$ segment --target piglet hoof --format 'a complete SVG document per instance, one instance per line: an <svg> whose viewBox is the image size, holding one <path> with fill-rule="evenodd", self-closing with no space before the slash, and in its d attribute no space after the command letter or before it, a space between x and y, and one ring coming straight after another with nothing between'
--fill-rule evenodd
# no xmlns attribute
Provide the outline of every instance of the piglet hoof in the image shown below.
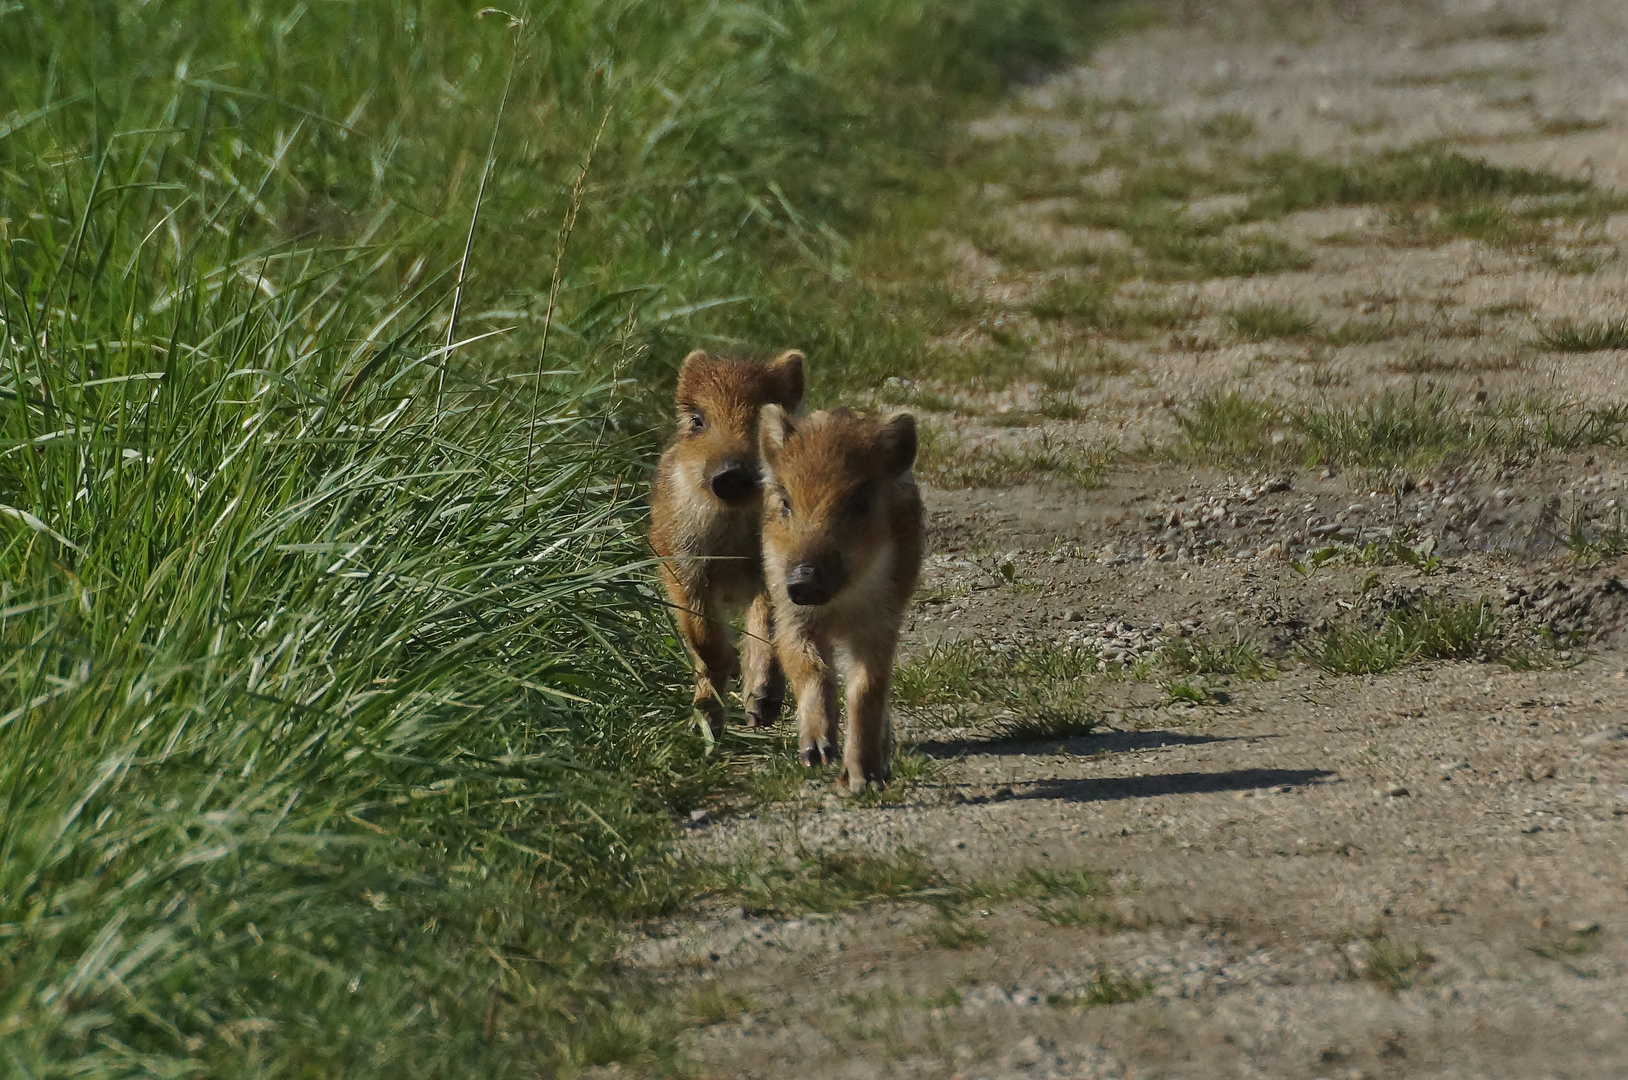
<svg viewBox="0 0 1628 1080"><path fill-rule="evenodd" d="M759 729L773 726L779 719L783 705L783 699L749 697L745 703L745 726L750 729Z"/></svg>
<svg viewBox="0 0 1628 1080"><path fill-rule="evenodd" d="M880 782L865 777L861 774L844 771L838 778L838 787L854 796L863 796L872 792L880 792L883 786Z"/></svg>
<svg viewBox="0 0 1628 1080"><path fill-rule="evenodd" d="M836 755L834 747L827 743L822 742L813 744L804 745L801 750L801 762L806 767L811 768L826 764L830 764L836 762Z"/></svg>
<svg viewBox="0 0 1628 1080"><path fill-rule="evenodd" d="M838 785L846 787L853 795L862 795L872 791L880 792L885 786L888 779L887 769L867 770L852 769L845 765L838 778Z"/></svg>

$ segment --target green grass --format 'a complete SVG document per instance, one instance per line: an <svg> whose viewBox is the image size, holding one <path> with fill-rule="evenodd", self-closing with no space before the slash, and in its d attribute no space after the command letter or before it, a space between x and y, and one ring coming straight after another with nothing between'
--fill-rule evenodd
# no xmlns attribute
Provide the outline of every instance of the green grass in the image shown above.
<svg viewBox="0 0 1628 1080"><path fill-rule="evenodd" d="M1235 392L1203 394L1174 413L1181 441L1172 449L1176 455L1254 464L1291 463L1383 469L1426 466L1448 457L1493 454L1531 455L1548 450L1566 451L1621 444L1628 431L1628 406L1608 404L1593 407L1534 398L1514 399L1472 410L1460 409L1442 391L1416 388L1409 391L1388 390L1360 402L1284 405Z"/></svg>
<svg viewBox="0 0 1628 1080"><path fill-rule="evenodd" d="M987 944L990 936L987 931L970 921L965 916L942 908L922 932L923 939L936 947L953 950L970 949Z"/></svg>
<svg viewBox="0 0 1628 1080"><path fill-rule="evenodd" d="M1099 657L1095 650L1050 644L1038 644L1022 647L1003 647L974 638L935 644L915 653L897 667L893 687L893 701L900 706L913 707L974 702L999 703L1021 703L1033 685L1079 683L1099 675Z"/></svg>
<svg viewBox="0 0 1628 1080"><path fill-rule="evenodd" d="M1250 211L1260 216L1276 216L1303 209L1347 205L1415 206L1420 204L1461 205L1522 196L1573 195L1591 190L1588 183L1534 170L1499 167L1458 153L1423 146L1340 163L1313 159L1283 152L1265 159L1261 164L1262 182Z"/></svg>
<svg viewBox="0 0 1628 1080"><path fill-rule="evenodd" d="M1248 680L1269 678L1273 670L1259 643L1240 637L1228 642L1217 643L1209 639L1194 640L1185 638L1173 639L1162 648L1160 658L1163 666L1177 675L1214 675L1233 676Z"/></svg>
<svg viewBox="0 0 1628 1080"><path fill-rule="evenodd" d="M1576 560L1587 562L1619 558L1628 552L1628 515L1619 507L1612 510L1609 521L1595 528L1593 517L1582 504L1574 505L1562 542Z"/></svg>
<svg viewBox="0 0 1628 1080"><path fill-rule="evenodd" d="M0 9L0 322L0 973L0 1057L21 1076L541 1076L616 1062L654 1074L681 1070L677 1019L614 964L619 923L669 910L691 890L670 852L673 818L728 779L687 723L686 665L645 562L641 494L665 380L691 345L808 349L820 395L916 369L944 305L929 289L899 299L891 282L852 272L907 248L926 221L910 208L952 181L939 163L958 113L1085 44L1099 20L1062 3L954 0L716 5L597 0L481 17L451 0L234 6L179 0L171 4L13 4ZM832 856L788 880L831 905L910 889L922 871Z"/></svg>
<svg viewBox="0 0 1628 1080"><path fill-rule="evenodd" d="M915 472L920 481L945 489L1002 488L1046 481L1061 481L1086 489L1103 486L1107 471L1118 456L1117 447L1107 442L1082 444L1044 437L1041 442L1024 444L1012 448L973 444L932 427L923 427Z"/></svg>
<svg viewBox="0 0 1628 1080"><path fill-rule="evenodd" d="M1628 317L1611 320L1588 322L1572 320L1558 320L1543 328L1538 339L1538 345L1549 350L1567 352L1592 352L1628 349Z"/></svg>
<svg viewBox="0 0 1628 1080"><path fill-rule="evenodd" d="M1456 449L1472 448L1487 435L1472 420L1453 408L1443 392L1406 392L1386 391L1359 404L1316 406L1307 409L1296 419L1307 460L1378 468L1429 463Z"/></svg>
<svg viewBox="0 0 1628 1080"><path fill-rule="evenodd" d="M683 1016L697 1026L708 1026L726 1022L754 1009L755 1004L749 995L739 992L725 990L717 982L709 982L690 994L684 1003Z"/></svg>
<svg viewBox="0 0 1628 1080"><path fill-rule="evenodd" d="M1400 944L1384 934L1369 937L1363 971L1364 977L1381 988L1393 994L1413 986L1419 974L1434 962L1432 955L1420 943Z"/></svg>
<svg viewBox="0 0 1628 1080"><path fill-rule="evenodd" d="M1047 1003L1056 1008L1078 1010L1137 1001L1146 996L1153 988L1146 981L1115 973L1105 965L1099 965L1094 979L1080 990L1072 993L1050 995Z"/></svg>
<svg viewBox="0 0 1628 1080"><path fill-rule="evenodd" d="M1383 340L1391 333L1392 326L1391 322L1374 319L1352 318L1324 330L1318 337L1325 344L1335 348L1376 343Z"/></svg>
<svg viewBox="0 0 1628 1080"><path fill-rule="evenodd" d="M1174 416L1182 441L1182 451L1197 456L1216 456L1227 460L1248 461L1267 461L1285 458L1296 452L1296 445L1288 441L1289 429L1286 413L1281 406L1233 391L1223 395L1211 393L1200 396Z"/></svg>
<svg viewBox="0 0 1628 1080"><path fill-rule="evenodd" d="M805 853L783 860L750 860L713 868L701 875L711 888L737 899L756 913L784 916L810 912L825 913L846 911L863 904L886 900L934 900L949 895L950 886L919 852L905 850L891 858L863 851L840 850Z"/></svg>
<svg viewBox="0 0 1628 1080"><path fill-rule="evenodd" d="M1583 956L1594 951L1601 945L1600 928L1596 923L1580 927L1562 937L1552 937L1527 948L1535 955L1556 962L1569 973L1581 978L1594 978L1599 974L1596 969L1581 966L1577 961Z"/></svg>
<svg viewBox="0 0 1628 1080"><path fill-rule="evenodd" d="M1316 322L1295 306L1260 302L1233 308L1226 313L1223 321L1230 332L1243 339L1256 342L1276 338L1292 339L1310 336L1318 330Z"/></svg>
<svg viewBox="0 0 1628 1080"><path fill-rule="evenodd" d="M1427 599L1411 607L1386 612L1375 622L1354 621L1330 626L1307 647L1308 658L1322 669L1335 674L1380 674L1414 661L1445 659L1496 659L1500 652L1500 622L1487 600L1461 603Z"/></svg>

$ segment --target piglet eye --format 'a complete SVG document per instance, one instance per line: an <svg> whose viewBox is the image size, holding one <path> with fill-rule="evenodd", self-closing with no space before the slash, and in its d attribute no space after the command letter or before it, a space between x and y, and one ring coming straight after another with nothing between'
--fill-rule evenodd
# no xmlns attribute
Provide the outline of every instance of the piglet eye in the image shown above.
<svg viewBox="0 0 1628 1080"><path fill-rule="evenodd" d="M686 421L687 430L692 434L700 432L705 429L706 423L703 415L699 411L688 414Z"/></svg>
<svg viewBox="0 0 1628 1080"><path fill-rule="evenodd" d="M856 518L865 516L869 511L871 503L871 492L867 489L861 489L848 498L847 509L849 515Z"/></svg>

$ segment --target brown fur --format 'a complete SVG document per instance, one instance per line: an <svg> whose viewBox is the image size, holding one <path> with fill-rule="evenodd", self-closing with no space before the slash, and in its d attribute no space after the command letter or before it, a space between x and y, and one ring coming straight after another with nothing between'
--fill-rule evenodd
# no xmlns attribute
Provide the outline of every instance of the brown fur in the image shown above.
<svg viewBox="0 0 1628 1080"><path fill-rule="evenodd" d="M846 673L848 732L843 752L843 778L855 793L888 780L891 739L888 697L900 627L921 570L925 514L911 471L916 451L916 428L909 413L883 418L857 416L844 408L795 419L772 405L764 408L759 435L765 478L763 549L766 581L773 606L777 653L795 694L802 759L807 766L834 759L838 725L835 647L841 646L849 658Z"/></svg>
<svg viewBox="0 0 1628 1080"><path fill-rule="evenodd" d="M764 726L777 720L784 696L784 678L772 650L772 617L763 589L760 541L762 506L757 434L760 410L768 403L794 410L801 404L804 386L803 354L789 350L767 364L712 357L698 350L685 358L679 374L676 396L678 430L661 457L652 485L652 547L662 559L662 575L696 668L695 704L716 736L722 729L725 713L723 697L740 666L728 622L746 609L745 667L741 695L749 726Z"/></svg>

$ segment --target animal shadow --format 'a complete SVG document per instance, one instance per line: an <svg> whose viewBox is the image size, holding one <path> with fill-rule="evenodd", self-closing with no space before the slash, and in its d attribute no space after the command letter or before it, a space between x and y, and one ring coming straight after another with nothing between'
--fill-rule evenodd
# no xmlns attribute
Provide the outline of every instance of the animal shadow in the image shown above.
<svg viewBox="0 0 1628 1080"><path fill-rule="evenodd" d="M1011 796L1017 799L1056 800L1085 803L1184 794L1200 794L1287 786L1298 787L1316 784L1338 775L1332 771L1320 769L1274 769L1257 768L1210 772L1163 773L1137 776L1038 780Z"/></svg>

